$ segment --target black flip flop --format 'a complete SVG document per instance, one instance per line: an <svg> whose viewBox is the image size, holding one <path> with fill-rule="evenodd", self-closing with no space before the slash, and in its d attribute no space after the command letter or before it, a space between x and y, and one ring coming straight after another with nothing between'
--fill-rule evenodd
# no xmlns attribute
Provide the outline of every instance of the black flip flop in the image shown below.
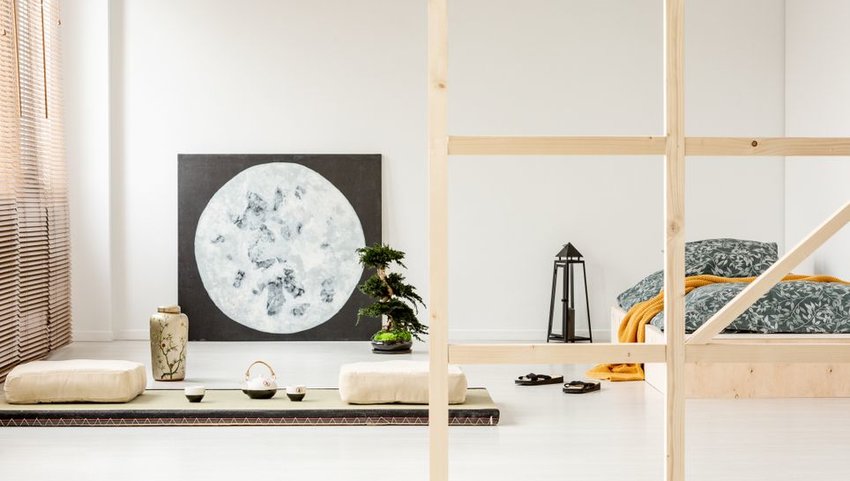
<svg viewBox="0 0 850 481"><path fill-rule="evenodd" d="M563 390L564 393L573 394L581 394L601 390L601 383L599 382L572 381L565 384Z"/></svg>
<svg viewBox="0 0 850 481"><path fill-rule="evenodd" d="M549 375L530 373L526 375L518 377L515 381L515 384L527 386L538 385L557 384L563 382L563 376L553 377Z"/></svg>

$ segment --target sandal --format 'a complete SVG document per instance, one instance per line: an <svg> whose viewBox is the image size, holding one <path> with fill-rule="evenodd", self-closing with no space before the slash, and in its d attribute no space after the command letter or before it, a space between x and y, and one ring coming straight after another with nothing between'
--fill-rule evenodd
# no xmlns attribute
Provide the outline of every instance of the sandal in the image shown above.
<svg viewBox="0 0 850 481"><path fill-rule="evenodd" d="M557 384L563 382L563 376L553 377L549 375L530 373L526 375L518 377L515 381L515 384L527 386L536 385Z"/></svg>
<svg viewBox="0 0 850 481"><path fill-rule="evenodd" d="M581 394L601 390L601 383L599 382L572 381L565 384L563 390L564 393L573 394Z"/></svg>

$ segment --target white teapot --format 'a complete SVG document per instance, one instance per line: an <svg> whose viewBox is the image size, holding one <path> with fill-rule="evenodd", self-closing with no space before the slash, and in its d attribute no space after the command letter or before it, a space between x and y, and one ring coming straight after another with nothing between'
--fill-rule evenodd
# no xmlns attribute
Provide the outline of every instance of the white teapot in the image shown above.
<svg viewBox="0 0 850 481"><path fill-rule="evenodd" d="M246 371L242 391L252 399L270 399L276 394L277 390L276 374L273 369L268 363L258 360L251 364ZM259 374L255 376L251 377L251 369L258 364L263 364L269 371L269 375L263 375Z"/></svg>

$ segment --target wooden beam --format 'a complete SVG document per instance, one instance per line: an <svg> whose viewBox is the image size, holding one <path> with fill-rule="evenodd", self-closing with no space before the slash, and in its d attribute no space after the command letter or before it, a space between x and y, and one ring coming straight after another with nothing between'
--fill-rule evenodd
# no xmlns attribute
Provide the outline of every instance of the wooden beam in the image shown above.
<svg viewBox="0 0 850 481"><path fill-rule="evenodd" d="M583 344L453 344L449 346L449 361L454 364L558 364L613 363L642 363L665 362L666 346L659 344L607 344L603 343Z"/></svg>
<svg viewBox="0 0 850 481"><path fill-rule="evenodd" d="M447 116L448 25L447 10L447 0L428 0L428 99L429 211L429 412L429 481L448 481L448 282L448 149Z"/></svg>
<svg viewBox="0 0 850 481"><path fill-rule="evenodd" d="M793 363L850 363L850 345L846 342L813 342L809 343L801 342L794 343L730 342L714 341L708 344L686 345L686 362L691 363L780 363L784 362Z"/></svg>
<svg viewBox="0 0 850 481"><path fill-rule="evenodd" d="M488 136L450 136L449 141L449 155L609 155L664 155L667 140L663 137L566 137L550 136L546 137Z"/></svg>
<svg viewBox="0 0 850 481"><path fill-rule="evenodd" d="M685 153L689 156L850 156L850 138L784 138L688 137L685 144Z"/></svg>
<svg viewBox="0 0 850 481"><path fill-rule="evenodd" d="M805 238L796 246L750 284L691 335L687 342L691 345L698 344L705 344L724 329L748 308L765 294L785 276L850 221L850 203L847 203Z"/></svg>
<svg viewBox="0 0 850 481"><path fill-rule="evenodd" d="M664 176L665 192L665 207L664 211L665 227L664 281L667 354L666 358L667 380L665 406L665 480L670 481L684 481L685 477L685 385L684 312L685 278L684 254L685 240L685 151L684 110L684 0L665 0L665 49L666 151Z"/></svg>

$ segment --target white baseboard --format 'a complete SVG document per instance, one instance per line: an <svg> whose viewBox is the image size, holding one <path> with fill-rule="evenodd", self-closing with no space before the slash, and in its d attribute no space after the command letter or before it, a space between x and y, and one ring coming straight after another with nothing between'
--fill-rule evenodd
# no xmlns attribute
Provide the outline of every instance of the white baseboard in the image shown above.
<svg viewBox="0 0 850 481"><path fill-rule="evenodd" d="M141 329L126 329L115 332L115 340L149 340L149 330Z"/></svg>
<svg viewBox="0 0 850 481"><path fill-rule="evenodd" d="M545 331L537 329L450 329L449 334L450 338L453 342L462 341L513 341L536 342L541 343L546 342ZM142 329L126 329L114 332L110 331L74 331L74 341L142 340L149 340L149 331ZM610 331L606 329L594 329L593 333L595 342L610 342ZM587 330L576 330L576 336L587 336Z"/></svg>
<svg viewBox="0 0 850 481"><path fill-rule="evenodd" d="M546 332L539 329L526 329L522 330L508 329L483 330L481 329L449 329L449 336L452 342L463 341L521 341L542 343L546 343ZM610 342L610 331L606 329L594 329L593 333L594 341L601 342ZM578 336L587 336L587 330L576 330L575 334Z"/></svg>
<svg viewBox="0 0 850 481"><path fill-rule="evenodd" d="M112 330L72 330L72 338L74 342L96 342L111 341L114 339Z"/></svg>

